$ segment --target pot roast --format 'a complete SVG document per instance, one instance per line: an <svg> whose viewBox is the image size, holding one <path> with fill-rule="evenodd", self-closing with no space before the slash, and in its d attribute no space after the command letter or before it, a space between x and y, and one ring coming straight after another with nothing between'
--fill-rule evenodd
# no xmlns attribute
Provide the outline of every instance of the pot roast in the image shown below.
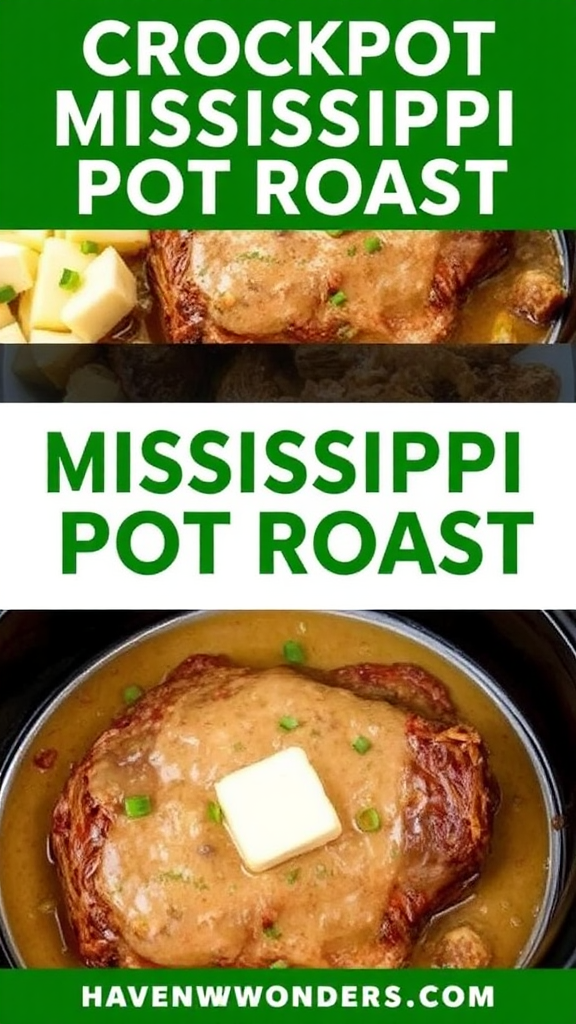
<svg viewBox="0 0 576 1024"><path fill-rule="evenodd" d="M409 965L414 946L432 916L460 901L482 869L489 847L497 797L481 738L471 726L460 723L444 685L422 669L406 664L349 666L327 674L289 666L263 670L236 667L223 657L193 655L119 717L99 738L83 760L75 766L54 811L51 843L81 958L90 966L169 967L224 966L266 967L280 961L292 966L391 967ZM223 822L211 813L215 782L231 772L294 745L304 748L341 820L342 835L328 844L254 876L246 871ZM478 964L478 937L462 931L449 936L440 957L461 966ZM361 807L377 807L381 827L369 832L360 831L354 821ZM133 819L125 813L125 798L144 793L150 798L150 813ZM371 749L360 754L352 745L356 736L370 736ZM278 728L285 715L299 724L292 732ZM266 807L262 807L262 827L266 828Z"/></svg>
<svg viewBox="0 0 576 1024"><path fill-rule="evenodd" d="M511 252L514 232L366 231L173 231L153 231L148 265L162 314L164 338L170 342L359 342L430 343L448 340L455 326L458 311L471 288L504 266ZM556 311L563 298L562 289L555 285L556 300L547 296L547 309ZM525 286L520 305L529 317L531 287Z"/></svg>

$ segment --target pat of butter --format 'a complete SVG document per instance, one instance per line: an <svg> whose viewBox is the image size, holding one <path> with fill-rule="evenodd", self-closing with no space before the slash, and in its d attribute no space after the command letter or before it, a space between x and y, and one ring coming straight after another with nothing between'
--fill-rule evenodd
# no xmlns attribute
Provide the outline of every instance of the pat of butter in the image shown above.
<svg viewBox="0 0 576 1024"><path fill-rule="evenodd" d="M228 830L246 867L254 873L262 872L294 857L315 849L339 837L343 830L335 810L325 792L321 781L302 748L292 747L232 773L216 783L215 788Z"/></svg>
<svg viewBox="0 0 576 1024"><path fill-rule="evenodd" d="M107 248L103 253L97 256L86 272L82 286L68 301L62 313L63 320L69 329L85 342L98 342L107 335L136 307L138 299L136 279L114 248Z"/></svg>
<svg viewBox="0 0 576 1024"><path fill-rule="evenodd" d="M148 230L93 230L85 228L65 231L65 236L68 240L78 243L85 241L93 242L104 248L111 246L121 253L127 255L134 255L147 248L150 242L150 235Z"/></svg>
<svg viewBox="0 0 576 1024"><path fill-rule="evenodd" d="M83 254L79 246L59 238L47 238L40 258L37 281L33 292L30 316L30 328L60 332L68 330L62 318L63 310L72 293L59 285L65 269L71 270L82 276L95 257L90 254Z"/></svg>
<svg viewBox="0 0 576 1024"><path fill-rule="evenodd" d="M0 286L13 288L15 295L32 288L37 267L38 256L25 246L5 241L0 241Z"/></svg>

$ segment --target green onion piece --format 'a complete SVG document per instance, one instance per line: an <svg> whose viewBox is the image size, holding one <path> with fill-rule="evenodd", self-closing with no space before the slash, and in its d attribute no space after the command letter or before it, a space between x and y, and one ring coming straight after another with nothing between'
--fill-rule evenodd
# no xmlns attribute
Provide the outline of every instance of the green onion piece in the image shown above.
<svg viewBox="0 0 576 1024"><path fill-rule="evenodd" d="M124 702L129 705L138 702L141 698L145 692L138 686L134 685L134 686L127 687L124 691L123 696Z"/></svg>
<svg viewBox="0 0 576 1024"><path fill-rule="evenodd" d="M347 301L346 293L342 291L338 291L330 297L329 301L333 305L337 307L344 305Z"/></svg>
<svg viewBox="0 0 576 1024"><path fill-rule="evenodd" d="M380 240L375 237L371 237L364 240L364 248L367 253L372 254L377 252L381 250L382 246Z"/></svg>
<svg viewBox="0 0 576 1024"><path fill-rule="evenodd" d="M79 288L81 281L81 277L78 272L67 268L65 268L60 279L59 286L64 289L70 291L75 291Z"/></svg>
<svg viewBox="0 0 576 1024"><path fill-rule="evenodd" d="M288 663L300 664L305 661L305 655L302 647L297 641L289 640L283 645L283 652L284 658Z"/></svg>
<svg viewBox="0 0 576 1024"><path fill-rule="evenodd" d="M9 285L4 286L0 287L0 304L6 304L13 301L16 297L17 293L13 287Z"/></svg>
<svg viewBox="0 0 576 1024"><path fill-rule="evenodd" d="M294 885L298 879L300 875L300 869L296 868L287 873L286 880L289 885Z"/></svg>
<svg viewBox="0 0 576 1024"><path fill-rule="evenodd" d="M347 254L350 258L356 255L358 250L356 245L349 247L347 250Z"/></svg>
<svg viewBox="0 0 576 1024"><path fill-rule="evenodd" d="M352 746L358 754L364 755L371 749L372 745L371 741L367 737L359 736L353 741Z"/></svg>
<svg viewBox="0 0 576 1024"><path fill-rule="evenodd" d="M283 935L277 924L273 924L263 929L263 933L267 938L274 939L278 939Z"/></svg>
<svg viewBox="0 0 576 1024"><path fill-rule="evenodd" d="M329 230L325 232L330 236L335 238L340 237L345 233L343 230Z"/></svg>
<svg viewBox="0 0 576 1024"><path fill-rule="evenodd" d="M289 732L293 731L299 727L300 723L298 719L292 716L283 716L279 721L279 727L285 731Z"/></svg>
<svg viewBox="0 0 576 1024"><path fill-rule="evenodd" d="M284 960L278 960L271 964L269 969L287 969L289 966Z"/></svg>
<svg viewBox="0 0 576 1024"><path fill-rule="evenodd" d="M152 805L151 798L147 795L138 795L125 798L124 803L125 812L128 817L133 819L140 818L147 816L151 813Z"/></svg>
<svg viewBox="0 0 576 1024"><path fill-rule="evenodd" d="M207 815L209 820L216 824L222 824L224 817L222 809L218 803L213 801L210 801L207 806Z"/></svg>
<svg viewBox="0 0 576 1024"><path fill-rule="evenodd" d="M93 241L89 240L83 240L80 246L82 253L87 255L90 254L97 254L100 252L100 248L99 244Z"/></svg>
<svg viewBox="0 0 576 1024"><path fill-rule="evenodd" d="M376 808L370 807L359 812L355 817L355 821L359 829L363 832L369 833L379 831L381 827L381 818Z"/></svg>

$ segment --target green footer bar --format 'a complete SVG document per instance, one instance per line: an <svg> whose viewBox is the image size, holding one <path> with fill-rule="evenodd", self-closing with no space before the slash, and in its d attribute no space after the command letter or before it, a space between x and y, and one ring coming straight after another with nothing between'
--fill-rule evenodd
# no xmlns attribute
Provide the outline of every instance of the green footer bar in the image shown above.
<svg viewBox="0 0 576 1024"><path fill-rule="evenodd" d="M237 1024L282 1024L324 1018L332 1024L349 1024L370 1018L398 1023L423 1024L430 1021L487 1024L576 1024L576 972L539 970L491 971L417 970L288 970L284 971L256 970L64 970L42 971L0 971L0 1024L70 1024L119 1022L140 1024L191 1020Z"/></svg>

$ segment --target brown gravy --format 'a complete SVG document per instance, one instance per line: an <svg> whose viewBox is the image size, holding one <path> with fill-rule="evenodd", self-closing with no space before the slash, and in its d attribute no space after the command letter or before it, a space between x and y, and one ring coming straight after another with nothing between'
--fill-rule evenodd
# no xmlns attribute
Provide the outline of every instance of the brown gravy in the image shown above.
<svg viewBox="0 0 576 1024"><path fill-rule="evenodd" d="M536 268L549 274L556 281L562 281L562 269L556 243L550 231L525 231L516 233L512 256L505 269L474 288L460 312L451 342L458 344L479 344L504 342L518 344L535 344L544 342L550 334L550 328L539 326L508 312L512 292L516 279L521 272ZM113 339L135 343L162 342L162 329L156 305L149 296L142 272L142 264L135 260L132 267L140 279L141 311ZM250 319L253 315L254 295L245 310L247 318L245 323L240 316L239 307L235 306L230 314L229 329L237 334L250 333ZM270 295L274 297L274 264L270 264L264 282ZM239 265L244 273L249 275L250 263ZM300 252L300 266L305 266L306 261ZM393 290L393 298L397 300L397 286ZM222 236L221 244L225 245L225 232ZM258 264L259 275L262 276L262 266ZM289 301L285 295L281 302ZM298 294L299 303L303 297Z"/></svg>
<svg viewBox="0 0 576 1024"><path fill-rule="evenodd" d="M541 787L523 745L494 703L456 667L415 642L369 622L322 613L284 612L212 613L175 626L118 655L87 678L48 718L16 773L7 799L0 834L0 888L6 913L20 957L29 967L71 967L79 965L65 922L65 913L56 875L47 857L46 844L52 809L66 779L71 763L80 758L121 708L124 688L135 683L144 688L154 686L164 674L192 652L226 653L239 663L262 668L280 663L284 641L294 638L304 647L307 663L325 669L356 661L413 661L439 676L446 683L463 719L477 727L489 747L492 766L501 788L502 802L497 816L492 853L484 873L464 903L432 922L417 949L414 963L420 967L430 962L430 949L435 939L448 927L466 923L476 929L492 947L494 966L513 966L528 942L544 896L549 856L549 829ZM55 748L59 753L54 767L42 773L34 763L34 757L44 748Z"/></svg>

